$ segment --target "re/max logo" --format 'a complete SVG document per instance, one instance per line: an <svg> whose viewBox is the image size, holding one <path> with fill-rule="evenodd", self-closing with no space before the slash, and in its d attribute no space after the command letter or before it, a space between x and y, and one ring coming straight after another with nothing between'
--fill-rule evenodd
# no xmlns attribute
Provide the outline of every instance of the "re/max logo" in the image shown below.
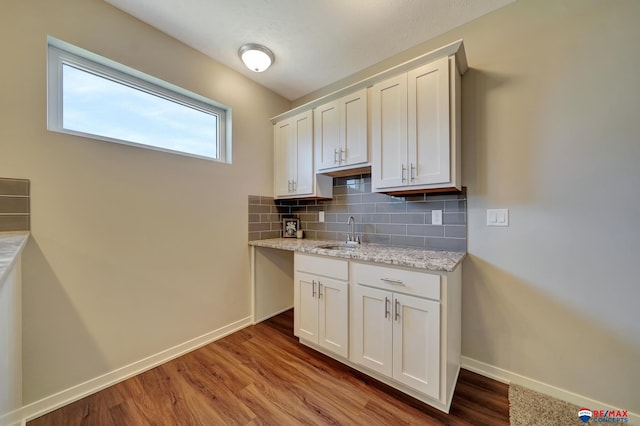
<svg viewBox="0 0 640 426"><path fill-rule="evenodd" d="M592 410L592 413L593 417L628 417L628 410Z"/></svg>

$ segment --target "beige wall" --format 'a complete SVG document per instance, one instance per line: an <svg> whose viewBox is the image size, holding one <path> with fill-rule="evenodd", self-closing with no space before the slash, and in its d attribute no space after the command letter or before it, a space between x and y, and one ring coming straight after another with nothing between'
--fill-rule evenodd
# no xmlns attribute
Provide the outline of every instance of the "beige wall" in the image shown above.
<svg viewBox="0 0 640 426"><path fill-rule="evenodd" d="M29 403L251 315L247 237L247 194L272 194L272 132L269 118L290 108L290 102L99 0L3 0L0 15L1 86L0 107L0 176L32 179L32 239L24 253L24 403ZM46 128L46 35L59 38L233 107L233 164L229 165L48 132Z"/></svg>
<svg viewBox="0 0 640 426"><path fill-rule="evenodd" d="M640 3L636 0L521 0L294 103L299 104L359 78L463 37L470 69L463 79L463 180L468 189L468 256L463 269L463 355L640 414L640 277L637 270L640 257L640 85L639 75ZM487 208L510 208L510 227L505 229L485 227Z"/></svg>

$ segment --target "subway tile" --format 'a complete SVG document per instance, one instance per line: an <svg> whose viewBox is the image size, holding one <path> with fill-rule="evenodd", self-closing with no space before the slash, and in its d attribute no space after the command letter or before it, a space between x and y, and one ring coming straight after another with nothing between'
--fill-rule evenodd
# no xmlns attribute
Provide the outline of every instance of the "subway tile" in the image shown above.
<svg viewBox="0 0 640 426"><path fill-rule="evenodd" d="M271 230L271 225L268 223L249 223L249 232L254 232Z"/></svg>
<svg viewBox="0 0 640 426"><path fill-rule="evenodd" d="M348 213L344 214L341 213L336 215L336 222L341 223L347 223L349 219L349 217L353 217L356 223L361 223L362 221L362 215L358 214L352 214Z"/></svg>
<svg viewBox="0 0 640 426"><path fill-rule="evenodd" d="M397 224L376 224L376 233L380 234L401 235L407 235L407 225L401 224L403 225Z"/></svg>
<svg viewBox="0 0 640 426"><path fill-rule="evenodd" d="M314 222L308 222L306 225L306 229L318 231L322 231L326 230L326 223Z"/></svg>
<svg viewBox="0 0 640 426"><path fill-rule="evenodd" d="M313 212L315 213L305 213L299 214L299 218L301 221L308 222L313 222L317 221L318 217L317 213Z"/></svg>
<svg viewBox="0 0 640 426"><path fill-rule="evenodd" d="M330 222L337 222L337 214L335 213L325 213L325 222L329 223Z"/></svg>
<svg viewBox="0 0 640 426"><path fill-rule="evenodd" d="M269 222L270 228L270 230L274 231L276 230L281 231L282 229L282 222L271 222L270 224Z"/></svg>
<svg viewBox="0 0 640 426"><path fill-rule="evenodd" d="M444 201L420 201L418 202L411 202L407 203L407 212L430 212L433 210L444 210Z"/></svg>
<svg viewBox="0 0 640 426"><path fill-rule="evenodd" d="M25 231L30 229L30 219L29 215L2 215L0 218L0 231Z"/></svg>
<svg viewBox="0 0 640 426"><path fill-rule="evenodd" d="M463 212L453 213L449 213L445 212L444 214L443 212L443 224L446 225L466 225L466 214Z"/></svg>
<svg viewBox="0 0 640 426"><path fill-rule="evenodd" d="M30 195L30 181L25 179L0 178L0 195L19 195L26 196Z"/></svg>
<svg viewBox="0 0 640 426"><path fill-rule="evenodd" d="M389 223L390 221L390 214L376 213L372 213L374 214L362 214L362 222L365 223L375 224L378 223Z"/></svg>
<svg viewBox="0 0 640 426"><path fill-rule="evenodd" d="M261 217L260 214L252 213L251 212L248 216L248 219L249 223L257 223L261 221L260 218Z"/></svg>
<svg viewBox="0 0 640 426"><path fill-rule="evenodd" d="M312 199L310 200L298 200L298 205L302 205L307 206L308 209L310 206L314 206L317 205L318 201L319 200Z"/></svg>
<svg viewBox="0 0 640 426"><path fill-rule="evenodd" d="M248 235L248 240L251 241L260 240L261 238L260 232L249 232Z"/></svg>
<svg viewBox="0 0 640 426"><path fill-rule="evenodd" d="M250 204L249 207L249 213L251 214L264 213L270 213L272 208L271 206L265 205L254 205ZM272 207L275 208L275 206Z"/></svg>
<svg viewBox="0 0 640 426"><path fill-rule="evenodd" d="M346 195L348 191L346 186L334 186L333 188L333 192L334 198L337 196L342 195Z"/></svg>
<svg viewBox="0 0 640 426"><path fill-rule="evenodd" d="M346 203L349 204L359 204L363 202L363 198L362 194L350 194L346 195Z"/></svg>
<svg viewBox="0 0 640 426"><path fill-rule="evenodd" d="M334 204L326 206L328 207L326 211L333 213L344 213L348 212L348 206L345 204Z"/></svg>
<svg viewBox="0 0 640 426"><path fill-rule="evenodd" d="M330 232L336 232L345 233L350 232L350 226L345 223L327 223L326 226L326 230Z"/></svg>
<svg viewBox="0 0 640 426"><path fill-rule="evenodd" d="M362 195L362 202L365 203L370 203L389 202L390 198L390 197L384 194L378 193L368 193Z"/></svg>
<svg viewBox="0 0 640 426"><path fill-rule="evenodd" d="M293 214L300 213L304 212L305 214L307 210L307 206L290 206L290 212Z"/></svg>
<svg viewBox="0 0 640 426"><path fill-rule="evenodd" d="M376 213L403 213L407 211L407 205L404 203L400 203L395 202L391 203L376 203Z"/></svg>
<svg viewBox="0 0 640 426"><path fill-rule="evenodd" d="M448 238L467 238L467 228L466 226L454 225L446 225L448 226L444 226L445 230L444 236Z"/></svg>
<svg viewBox="0 0 640 426"><path fill-rule="evenodd" d="M261 204L260 199L261 201L261 196L257 195L249 195L248 198L248 203L251 204Z"/></svg>
<svg viewBox="0 0 640 426"><path fill-rule="evenodd" d="M270 214L261 214L260 217L260 221L263 222L276 222L281 220L281 215L273 213L268 213Z"/></svg>
<svg viewBox="0 0 640 426"><path fill-rule="evenodd" d="M390 245L391 243L391 236L389 235L377 234L364 234L362 237L363 241L366 242L380 244Z"/></svg>
<svg viewBox="0 0 640 426"><path fill-rule="evenodd" d="M444 237L445 227L440 225L407 225L407 235L423 236L432 237Z"/></svg>
<svg viewBox="0 0 640 426"><path fill-rule="evenodd" d="M309 230L304 230L304 238L309 239L317 239L317 231Z"/></svg>
<svg viewBox="0 0 640 426"><path fill-rule="evenodd" d="M281 237L281 231L267 231L265 232L260 232L260 239L264 239L279 238Z"/></svg>
<svg viewBox="0 0 640 426"><path fill-rule="evenodd" d="M374 213L376 210L376 204L350 204L348 207L348 211L351 213Z"/></svg>
<svg viewBox="0 0 640 426"><path fill-rule="evenodd" d="M398 214L390 214L390 222L400 224L425 224L425 213L400 213Z"/></svg>
<svg viewBox="0 0 640 426"><path fill-rule="evenodd" d="M273 197L267 196L261 196L260 199L260 204L265 205L271 205L275 204L275 200Z"/></svg>
<svg viewBox="0 0 640 426"><path fill-rule="evenodd" d="M407 236L391 235L391 245L396 246L410 247L414 247L425 248L425 238L416 236Z"/></svg>
<svg viewBox="0 0 640 426"><path fill-rule="evenodd" d="M24 214L29 213L30 209L30 201L29 197L4 196L0 196L0 213L9 213Z"/></svg>
<svg viewBox="0 0 640 426"><path fill-rule="evenodd" d="M375 234L375 224L362 223L364 224L357 225L357 232L360 234Z"/></svg>
<svg viewBox="0 0 640 426"><path fill-rule="evenodd" d="M298 200L296 199L284 199L282 200L277 200L275 201L276 205L283 206L297 206L298 204Z"/></svg>
<svg viewBox="0 0 640 426"><path fill-rule="evenodd" d="M270 212L275 213L285 214L289 214L290 212L290 207L288 206L282 206L274 205L270 207L270 211ZM270 206L263 206L265 207L269 207Z"/></svg>
<svg viewBox="0 0 640 426"><path fill-rule="evenodd" d="M453 200L449 201L445 201L444 204L445 204L444 211L447 212L466 212L466 200Z"/></svg>
<svg viewBox="0 0 640 426"><path fill-rule="evenodd" d="M407 202L411 202L424 201L425 199L425 195L423 194L410 194L404 196L404 200Z"/></svg>
<svg viewBox="0 0 640 426"><path fill-rule="evenodd" d="M441 238L431 237L426 237L425 246L428 249L438 250L459 251L466 251L466 239Z"/></svg>
<svg viewBox="0 0 640 426"><path fill-rule="evenodd" d="M438 200L436 201L453 200L466 199L466 195L462 194L425 194L425 197L427 201L432 201Z"/></svg>
<svg viewBox="0 0 640 426"><path fill-rule="evenodd" d="M326 206L324 205L307 205L307 212L315 212L324 211L326 210Z"/></svg>
<svg viewBox="0 0 640 426"><path fill-rule="evenodd" d="M324 240L334 240L343 239L342 237L338 238L338 234L336 232L318 231L317 232L317 239Z"/></svg>

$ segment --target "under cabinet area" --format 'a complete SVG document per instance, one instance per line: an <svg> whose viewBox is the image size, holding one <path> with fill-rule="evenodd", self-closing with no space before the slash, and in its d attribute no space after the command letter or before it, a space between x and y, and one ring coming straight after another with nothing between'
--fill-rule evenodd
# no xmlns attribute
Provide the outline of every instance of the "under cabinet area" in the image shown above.
<svg viewBox="0 0 640 426"><path fill-rule="evenodd" d="M296 254L294 258L295 271L294 276L294 334L301 339L308 341L345 358L349 357L348 348L349 339L348 272L348 262L344 260L330 259L306 255Z"/></svg>

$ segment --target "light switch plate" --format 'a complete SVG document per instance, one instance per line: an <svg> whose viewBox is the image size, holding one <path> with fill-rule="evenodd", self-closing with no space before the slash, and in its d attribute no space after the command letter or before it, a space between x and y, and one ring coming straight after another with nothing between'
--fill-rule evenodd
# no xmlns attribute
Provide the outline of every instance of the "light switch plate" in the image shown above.
<svg viewBox="0 0 640 426"><path fill-rule="evenodd" d="M432 210L432 219L431 221L432 225L442 225L442 210Z"/></svg>
<svg viewBox="0 0 640 426"><path fill-rule="evenodd" d="M321 222L325 222L325 212L323 211L319 211L318 214L318 221Z"/></svg>
<svg viewBox="0 0 640 426"><path fill-rule="evenodd" d="M509 209L487 209L487 226L508 227L509 225Z"/></svg>

